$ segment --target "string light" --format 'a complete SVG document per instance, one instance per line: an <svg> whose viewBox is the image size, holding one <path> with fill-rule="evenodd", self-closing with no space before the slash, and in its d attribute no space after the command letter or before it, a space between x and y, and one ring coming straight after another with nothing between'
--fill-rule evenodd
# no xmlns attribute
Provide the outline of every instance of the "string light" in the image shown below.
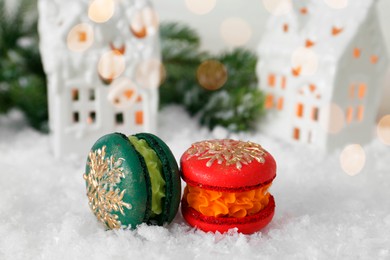
<svg viewBox="0 0 390 260"><path fill-rule="evenodd" d="M93 44L94 38L93 27L88 24L84 23L80 23L82 24L75 25L69 32L67 36L67 45L70 50L76 52L82 52L86 50Z"/></svg>
<svg viewBox="0 0 390 260"><path fill-rule="evenodd" d="M88 17L93 21L97 23L103 23L108 21L113 16L115 9L115 4L114 0L94 0L90 5L88 11Z"/></svg>
<svg viewBox="0 0 390 260"><path fill-rule="evenodd" d="M200 85L204 88L208 90L216 90L220 88L224 85L227 80L228 75L226 67L221 63L219 61L213 60L207 60L202 63L198 68L197 73L197 78Z"/></svg>
<svg viewBox="0 0 390 260"><path fill-rule="evenodd" d="M377 127L377 134L379 138L384 144L389 145L390 145L390 115L384 115L380 120Z"/></svg>
<svg viewBox="0 0 390 260"><path fill-rule="evenodd" d="M142 9L137 11L133 17L130 24L130 29L134 35L138 38L143 38L149 35L157 32L159 25L159 21L157 13L152 9L150 7L146 7Z"/></svg>
<svg viewBox="0 0 390 260"><path fill-rule="evenodd" d="M263 4L266 10L272 14L278 16L288 14L292 9L292 1L290 0L263 0Z"/></svg>
<svg viewBox="0 0 390 260"><path fill-rule="evenodd" d="M341 167L345 173L351 176L353 176L359 173L363 168L365 164L366 160L366 155L364 149L358 144L352 144L345 147L340 155L340 163Z"/></svg>
<svg viewBox="0 0 390 260"><path fill-rule="evenodd" d="M98 72L101 77L106 80L110 80L110 81L118 77L122 74L125 69L125 61L124 57L120 52L115 50L111 50L103 54L100 59L98 65Z"/></svg>
<svg viewBox="0 0 390 260"><path fill-rule="evenodd" d="M329 120L321 120L320 123L321 125L328 133L335 134L339 133L344 127L345 125L345 116L341 107L336 104L332 103L328 105L327 105L322 108L320 114L321 112L320 118L327 119Z"/></svg>
<svg viewBox="0 0 390 260"><path fill-rule="evenodd" d="M300 68L300 74L305 76L309 76L314 74L317 72L318 66L318 57L316 53L311 49L300 47L294 51L291 57L291 60L292 68Z"/></svg>
<svg viewBox="0 0 390 260"><path fill-rule="evenodd" d="M186 5L189 11L190 11L195 14L199 15L203 15L208 13L214 9L216 5L216 0L186 0Z"/></svg>
<svg viewBox="0 0 390 260"><path fill-rule="evenodd" d="M158 88L162 83L165 79L166 74L165 69L162 63L157 59L149 59L147 60L142 61L137 65L136 70L135 77L137 82L141 87L148 88Z"/></svg>
<svg viewBox="0 0 390 260"><path fill-rule="evenodd" d="M110 86L108 92L107 98L111 104L112 103L115 107L122 109L128 109L130 108L136 103L138 96L137 86L129 79L125 77L121 77L114 81Z"/></svg>
<svg viewBox="0 0 390 260"><path fill-rule="evenodd" d="M224 41L229 45L235 47L241 46L245 44L249 41L252 36L252 30L249 24L244 20L240 18L236 17L232 17L227 19L222 22L220 29L221 35Z"/></svg>
<svg viewBox="0 0 390 260"><path fill-rule="evenodd" d="M324 0L325 3L332 8L336 9L340 9L344 8L348 6L348 0Z"/></svg>

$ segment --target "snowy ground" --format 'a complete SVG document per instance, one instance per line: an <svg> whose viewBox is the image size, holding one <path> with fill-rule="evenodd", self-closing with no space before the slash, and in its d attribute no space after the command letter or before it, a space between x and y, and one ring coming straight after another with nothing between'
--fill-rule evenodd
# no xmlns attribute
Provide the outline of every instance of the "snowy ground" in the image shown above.
<svg viewBox="0 0 390 260"><path fill-rule="evenodd" d="M8 116L0 118L0 259L251 259L255 258L268 259L390 259L390 148L376 141L365 147L367 158L366 166L361 173L353 177L346 175L339 167L339 151L327 157L301 147L290 146L260 135L243 135L230 137L259 142L273 154L278 164L278 174L271 191L275 197L277 206L275 216L270 225L261 232L248 236L233 232L224 235L201 232L188 227L179 213L173 224L166 227L158 227L142 225L136 230L105 231L89 210L82 175L86 158L69 157L54 161L48 146L48 136L30 130L14 111ZM194 141L210 138L224 137L224 130L218 130L211 133L199 126L178 108L169 108L162 112L160 118L160 135L172 149L177 158Z"/></svg>

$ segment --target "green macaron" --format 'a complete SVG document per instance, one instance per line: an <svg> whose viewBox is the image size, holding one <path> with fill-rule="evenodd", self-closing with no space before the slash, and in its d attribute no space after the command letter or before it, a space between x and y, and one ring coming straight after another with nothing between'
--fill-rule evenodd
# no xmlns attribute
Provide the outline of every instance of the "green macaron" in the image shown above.
<svg viewBox="0 0 390 260"><path fill-rule="evenodd" d="M142 223L161 225L171 222L177 213L181 195L181 185L179 169L176 161L169 147L159 138L153 134L143 133L128 136L118 133L113 133L101 137L92 147L87 160L86 171L83 178L86 180L87 192L90 207L95 216L110 229L125 228L129 227L133 228Z"/></svg>

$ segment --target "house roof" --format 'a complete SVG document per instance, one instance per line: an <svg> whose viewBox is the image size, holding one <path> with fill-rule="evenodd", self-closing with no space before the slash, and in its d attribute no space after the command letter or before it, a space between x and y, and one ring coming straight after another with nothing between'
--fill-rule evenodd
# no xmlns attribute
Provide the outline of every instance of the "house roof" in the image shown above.
<svg viewBox="0 0 390 260"><path fill-rule="evenodd" d="M332 61L337 60L343 53L364 22L371 9L375 7L376 0L350 0L345 8L339 9L331 8L325 1L311 0L307 0L304 9L296 7L287 14L279 16L272 16L269 20L264 34L258 50L261 56L269 54L276 55L286 55L291 56L292 52L301 47L307 47L314 51L320 58L318 59ZM303 3L300 1L294 1L293 5L297 5L296 2Z"/></svg>

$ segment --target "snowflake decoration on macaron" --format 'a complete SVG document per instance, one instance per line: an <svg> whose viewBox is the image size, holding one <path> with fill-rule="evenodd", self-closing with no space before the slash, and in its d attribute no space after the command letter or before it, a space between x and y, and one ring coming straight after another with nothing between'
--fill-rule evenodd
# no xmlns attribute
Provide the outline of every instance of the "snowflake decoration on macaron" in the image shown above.
<svg viewBox="0 0 390 260"><path fill-rule="evenodd" d="M105 159L106 151L106 145L102 149L98 149L89 153L88 165L90 170L88 173L83 175L83 176L87 183L87 194L89 201L89 206L98 219L100 221L106 225L109 229L117 229L121 227L121 223L118 219L118 215L113 212L118 210L120 214L125 215L124 208L130 209L132 208L131 204L124 202L123 199L126 191L125 189L121 191L117 186L125 176L123 169L121 166L124 159L120 158L116 161L113 156Z"/></svg>
<svg viewBox="0 0 390 260"><path fill-rule="evenodd" d="M208 159L206 166L211 167L215 161L219 164L225 163L226 166L234 165L235 163L237 169L241 169L243 165L249 164L254 160L260 163L264 163L266 153L264 149L258 144L250 142L239 141L235 140L227 139L220 140L211 140L199 142L194 143L186 152L190 155L186 158L189 159L196 156L199 160L203 160Z"/></svg>

